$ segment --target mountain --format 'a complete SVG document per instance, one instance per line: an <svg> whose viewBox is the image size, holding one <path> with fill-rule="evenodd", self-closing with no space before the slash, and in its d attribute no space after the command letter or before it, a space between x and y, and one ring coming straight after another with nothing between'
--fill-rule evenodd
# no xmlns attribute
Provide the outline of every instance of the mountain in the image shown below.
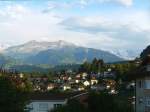
<svg viewBox="0 0 150 112"><path fill-rule="evenodd" d="M42 72L47 72L50 70L45 68L44 68L34 65L16 65L9 67L12 68L20 72L36 72L36 71L40 72L44 73Z"/></svg>
<svg viewBox="0 0 150 112"><path fill-rule="evenodd" d="M26 43L22 45L15 46L5 49L4 54L4 55L9 56L18 60L20 60L21 63L27 64L31 64L35 65L40 64L50 64L54 65L65 64L77 64L81 63L86 60L90 61L94 58L100 58L104 60L106 62L111 62L122 61L123 59L113 54L106 51L89 48L81 47L65 41L59 40L61 41L51 42L43 42L31 41Z"/></svg>
<svg viewBox="0 0 150 112"><path fill-rule="evenodd" d="M104 60L106 62L112 62L121 61L122 59L108 52L94 49L90 48L78 47L64 47L66 48L62 48L55 50L57 49L51 49L44 51L41 52L34 56L29 57L26 61L26 62L34 64L57 64L55 65L62 64L71 64L75 63L78 64L84 62L85 60L92 61L96 56L96 58L100 58Z"/></svg>
<svg viewBox="0 0 150 112"><path fill-rule="evenodd" d="M131 60L137 58L135 57L139 57L141 51L139 50L111 50L110 52L119 57L122 57L124 59Z"/></svg>
<svg viewBox="0 0 150 112"><path fill-rule="evenodd" d="M1 53L7 48L11 46L11 44L6 43L4 44L0 43L0 53Z"/></svg>
<svg viewBox="0 0 150 112"><path fill-rule="evenodd" d="M42 51L50 49L58 49L69 46L75 46L72 44L61 40L56 42L47 42L43 41L45 42L40 42L33 40L34 41L30 41L24 44L16 46L10 47L6 49L5 48L4 54L11 57L15 57L17 59L23 59L27 57L35 55Z"/></svg>
<svg viewBox="0 0 150 112"><path fill-rule="evenodd" d="M2 66L6 64L7 62L8 64L10 60L7 56L6 58L3 54L0 54L0 66Z"/></svg>

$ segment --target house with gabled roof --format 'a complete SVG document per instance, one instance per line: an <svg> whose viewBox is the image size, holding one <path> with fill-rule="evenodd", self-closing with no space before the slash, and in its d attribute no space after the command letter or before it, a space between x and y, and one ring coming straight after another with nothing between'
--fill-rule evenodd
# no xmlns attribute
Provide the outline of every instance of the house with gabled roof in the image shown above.
<svg viewBox="0 0 150 112"><path fill-rule="evenodd" d="M78 98L82 96L88 94L86 93L79 92L67 93L58 93L42 92L33 92L35 93L31 94L30 98L30 102L29 103L26 107L26 111L31 112L48 112L53 109L64 105L68 103L66 102L70 99Z"/></svg>

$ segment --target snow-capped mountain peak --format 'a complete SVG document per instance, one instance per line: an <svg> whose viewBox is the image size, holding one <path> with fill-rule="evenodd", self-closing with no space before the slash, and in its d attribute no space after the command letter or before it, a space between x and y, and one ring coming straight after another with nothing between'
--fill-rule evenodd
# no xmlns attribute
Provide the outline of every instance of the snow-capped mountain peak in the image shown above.
<svg viewBox="0 0 150 112"><path fill-rule="evenodd" d="M140 50L111 50L112 51L109 51L117 56L121 57L125 59L131 60L137 58L135 57L139 57L140 53Z"/></svg>
<svg viewBox="0 0 150 112"><path fill-rule="evenodd" d="M4 50L10 46L11 45L5 44L0 44L0 53L4 51Z"/></svg>
<svg viewBox="0 0 150 112"><path fill-rule="evenodd" d="M26 43L25 43L22 45L11 47L10 47L4 51L8 52L12 52L16 51L14 52L25 53L33 53L31 52L37 53L44 50L53 49L58 49L66 47L76 46L74 44L61 40L53 42L41 41L37 41L34 40L30 41Z"/></svg>

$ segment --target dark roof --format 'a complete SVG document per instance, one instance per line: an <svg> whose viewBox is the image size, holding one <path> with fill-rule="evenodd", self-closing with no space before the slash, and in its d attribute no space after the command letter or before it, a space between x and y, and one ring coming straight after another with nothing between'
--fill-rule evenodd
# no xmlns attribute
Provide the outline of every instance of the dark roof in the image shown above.
<svg viewBox="0 0 150 112"><path fill-rule="evenodd" d="M140 63L141 63L140 66L134 69L128 74L130 78L131 79L135 79L147 77L150 77L150 55L148 55L143 58L142 59Z"/></svg>
<svg viewBox="0 0 150 112"><path fill-rule="evenodd" d="M130 75L132 79L135 79L147 77L149 76L150 78L150 70L147 70L147 66L141 66L132 71L129 75Z"/></svg>
<svg viewBox="0 0 150 112"><path fill-rule="evenodd" d="M30 100L65 100L77 95L81 94L81 92L67 93L56 93L44 92L46 93L40 92L35 92L30 95Z"/></svg>

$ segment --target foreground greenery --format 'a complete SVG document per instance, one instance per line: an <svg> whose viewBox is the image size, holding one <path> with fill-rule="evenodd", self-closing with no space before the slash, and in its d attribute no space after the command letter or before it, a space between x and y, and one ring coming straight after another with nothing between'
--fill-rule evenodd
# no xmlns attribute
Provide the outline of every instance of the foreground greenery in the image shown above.
<svg viewBox="0 0 150 112"><path fill-rule="evenodd" d="M105 91L103 92L90 92L88 99L87 98L86 104L84 101L84 104L75 99L72 100L68 102L68 104L64 106L57 108L56 108L50 112L133 112L133 106L127 101L128 100L124 98L124 101L119 95L115 95L107 94L109 93Z"/></svg>
<svg viewBox="0 0 150 112"><path fill-rule="evenodd" d="M69 103L68 104L64 106L57 108L56 108L53 110L49 112L88 112L86 108L83 106L85 105L83 105L77 100L71 100L67 102Z"/></svg>
<svg viewBox="0 0 150 112"><path fill-rule="evenodd" d="M28 89L29 90L27 86L21 87L21 84L20 86L18 81L17 83L18 80L14 81L7 76L2 76L1 74L0 79L0 112L24 112L24 110L25 106L29 99L28 96L28 91L29 93Z"/></svg>

